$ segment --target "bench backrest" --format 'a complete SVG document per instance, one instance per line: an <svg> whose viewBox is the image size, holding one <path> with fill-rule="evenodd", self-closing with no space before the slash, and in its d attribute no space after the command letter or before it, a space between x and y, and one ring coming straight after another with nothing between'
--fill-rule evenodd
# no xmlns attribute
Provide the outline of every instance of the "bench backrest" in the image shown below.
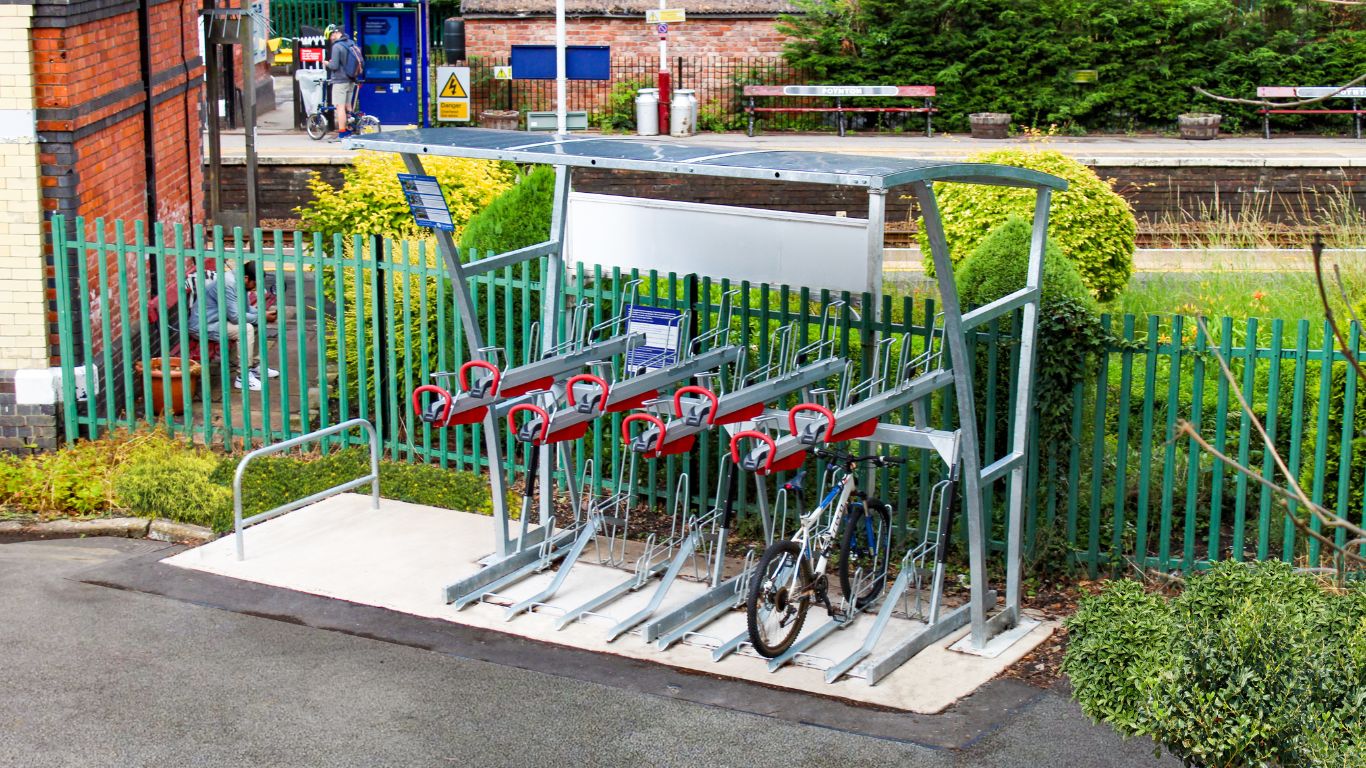
<svg viewBox="0 0 1366 768"><path fill-rule="evenodd" d="M1295 87L1280 86L1263 86L1257 88L1257 97L1262 98L1294 98L1305 99L1326 97L1333 93L1332 98L1343 98L1366 99L1366 87L1354 87L1340 90L1340 86Z"/></svg>
<svg viewBox="0 0 1366 768"><path fill-rule="evenodd" d="M936 86L914 85L892 86L884 85L843 86L839 85L750 85L743 88L743 96L791 96L814 97L909 97L928 98L936 96Z"/></svg>

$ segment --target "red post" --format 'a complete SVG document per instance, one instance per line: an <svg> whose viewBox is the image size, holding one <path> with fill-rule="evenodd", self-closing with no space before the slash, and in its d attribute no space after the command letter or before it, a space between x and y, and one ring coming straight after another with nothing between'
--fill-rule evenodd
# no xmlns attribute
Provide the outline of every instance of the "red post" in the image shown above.
<svg viewBox="0 0 1366 768"><path fill-rule="evenodd" d="M670 73L661 68L658 77L659 100L658 105L660 135L668 135L670 131L669 127L671 94Z"/></svg>

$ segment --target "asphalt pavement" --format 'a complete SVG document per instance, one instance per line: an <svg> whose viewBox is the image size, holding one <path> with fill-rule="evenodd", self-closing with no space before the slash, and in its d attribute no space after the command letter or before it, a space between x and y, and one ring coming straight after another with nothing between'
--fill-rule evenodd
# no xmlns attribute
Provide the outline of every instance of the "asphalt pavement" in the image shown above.
<svg viewBox="0 0 1366 768"><path fill-rule="evenodd" d="M298 618L262 616L110 585L109 575L128 563L152 563L169 549L159 542L112 539L70 539L0 544L0 766L539 766L1003 766L1172 766L1171 758L1154 758L1151 742L1122 741L1108 729L1088 723L1060 689L1039 692L999 711L969 699L942 715L918 719L905 738L880 738L801 722L799 717L758 714L637 690L638 667L599 663L588 680L558 669L554 659L541 670L477 660L479 644L498 645L500 636L467 639L460 654L381 639L342 605L334 606L335 629L319 629ZM980 733L954 748L924 745L936 722L958 734L965 718L978 720ZM176 569L157 565L156 577L174 582ZM520 653L553 657L552 651L528 644ZM695 677L689 686L721 685Z"/></svg>

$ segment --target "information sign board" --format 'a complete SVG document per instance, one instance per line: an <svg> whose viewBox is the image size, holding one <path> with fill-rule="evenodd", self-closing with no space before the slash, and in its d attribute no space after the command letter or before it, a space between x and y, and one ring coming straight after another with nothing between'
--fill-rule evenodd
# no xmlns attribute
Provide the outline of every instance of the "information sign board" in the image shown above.
<svg viewBox="0 0 1366 768"><path fill-rule="evenodd" d="M397 174L398 178L411 211L417 225L450 232L454 231L453 221L443 192L436 178L432 176L413 174Z"/></svg>

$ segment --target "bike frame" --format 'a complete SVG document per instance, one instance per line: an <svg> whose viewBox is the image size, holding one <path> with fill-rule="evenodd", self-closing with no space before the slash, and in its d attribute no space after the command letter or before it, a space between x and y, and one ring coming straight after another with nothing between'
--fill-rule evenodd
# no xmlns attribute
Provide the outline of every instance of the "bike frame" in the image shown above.
<svg viewBox="0 0 1366 768"><path fill-rule="evenodd" d="M834 504L834 512L829 523L820 534L831 536L831 543L848 509L850 500L857 487L857 472L847 469L836 485L830 489L815 509L803 516L801 524L791 540L798 543L801 548L800 558L812 563L813 578L817 575L824 573L828 563L830 546L824 547L817 558L813 553L811 545L812 535L825 512Z"/></svg>

